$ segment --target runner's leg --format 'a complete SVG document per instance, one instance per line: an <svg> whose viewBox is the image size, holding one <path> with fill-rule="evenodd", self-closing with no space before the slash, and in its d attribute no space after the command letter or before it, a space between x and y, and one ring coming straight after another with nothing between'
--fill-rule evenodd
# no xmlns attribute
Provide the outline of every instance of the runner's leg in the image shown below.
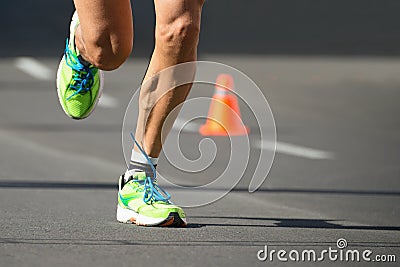
<svg viewBox="0 0 400 267"><path fill-rule="evenodd" d="M186 216L183 210L169 201L170 196L157 185L156 175L154 172L161 149L162 142L161 138L164 123L171 110L184 101L192 85L184 85L169 91L178 82L178 78L182 74L172 71L163 71L161 75L153 79L153 75L177 64L197 60L197 47L199 35L202 0L155 0L156 18L156 44L141 90L139 102L139 112L138 125L136 131L136 138L144 149L144 153L133 150L129 167L125 174L120 176L117 213L117 220L121 222L133 222L140 225L183 227L187 225ZM193 77L194 69L188 72L189 77Z"/></svg>
<svg viewBox="0 0 400 267"><path fill-rule="evenodd" d="M155 0L156 23L155 38L155 48L148 69L144 78L143 85L155 74L171 66L184 62L195 61L197 58L197 47L199 39L201 12L204 0ZM157 158L161 152L162 144L161 130L167 116L174 108L185 100L191 87L191 84L182 85L168 92L156 103L149 116L148 111L146 106L157 99L149 99L151 91L158 90L165 90L165 88L157 88L157 82L153 83L149 86L142 87L140 97L138 125L136 132L136 139L143 144L145 152L152 157ZM172 86L175 81L172 72L170 77L164 77Z"/></svg>
<svg viewBox="0 0 400 267"><path fill-rule="evenodd" d="M70 117L76 119L83 119L90 115L94 110L100 98L104 85L103 73L102 70L112 70L118 68L126 59L129 55L132 48L133 30L131 9L129 0L75 0L76 10L71 20L70 27L70 35L57 71L56 85L59 101L65 113Z"/></svg>
<svg viewBox="0 0 400 267"><path fill-rule="evenodd" d="M80 22L75 35L75 39L76 45L82 57L87 61L91 63L98 68L104 70L112 70L118 68L126 59L130 54L132 49L133 35L133 27L131 5L129 0L115 0L111 1L107 0L74 0L75 5L79 18Z"/></svg>

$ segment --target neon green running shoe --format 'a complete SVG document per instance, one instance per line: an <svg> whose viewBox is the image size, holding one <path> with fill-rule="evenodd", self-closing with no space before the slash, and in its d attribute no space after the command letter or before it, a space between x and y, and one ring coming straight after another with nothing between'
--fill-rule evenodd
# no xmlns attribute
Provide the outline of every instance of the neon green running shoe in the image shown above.
<svg viewBox="0 0 400 267"><path fill-rule="evenodd" d="M59 100L64 111L69 117L76 119L81 119L85 118L91 114L98 102L103 88L103 72L89 63L85 62L79 55L79 51L75 47L75 31L79 24L79 19L77 14L75 11L70 26L70 36L66 41L66 47L57 72L57 90Z"/></svg>
<svg viewBox="0 0 400 267"><path fill-rule="evenodd" d="M134 223L138 225L145 226L176 227L187 227L185 212L179 207L173 204L169 201L170 195L160 187L154 179L147 177L144 172L137 172L132 175L128 171L119 178L119 186L117 212L117 221L124 223ZM127 182L125 182L125 176L130 176Z"/></svg>

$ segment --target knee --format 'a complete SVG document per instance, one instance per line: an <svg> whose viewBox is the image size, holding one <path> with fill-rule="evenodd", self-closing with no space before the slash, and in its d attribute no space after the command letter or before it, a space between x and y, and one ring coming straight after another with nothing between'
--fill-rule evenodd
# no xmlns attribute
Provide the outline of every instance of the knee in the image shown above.
<svg viewBox="0 0 400 267"><path fill-rule="evenodd" d="M168 23L161 23L156 26L156 48L166 54L171 55L178 57L185 57L187 53L192 53L197 47L199 39L200 25L200 20L196 20L191 17L187 16L181 16Z"/></svg>
<svg viewBox="0 0 400 267"><path fill-rule="evenodd" d="M110 38L110 36L99 36L98 38L94 38L88 42L85 39L85 47L86 53L90 62L95 66L100 69L108 71L117 69L121 65L122 65L129 56L132 50L132 39L126 39Z"/></svg>

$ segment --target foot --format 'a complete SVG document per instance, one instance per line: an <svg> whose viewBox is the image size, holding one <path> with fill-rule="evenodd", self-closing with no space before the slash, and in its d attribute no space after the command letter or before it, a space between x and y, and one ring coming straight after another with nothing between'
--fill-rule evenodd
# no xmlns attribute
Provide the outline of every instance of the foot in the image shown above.
<svg viewBox="0 0 400 267"><path fill-rule="evenodd" d="M124 223L134 223L138 225L145 226L176 227L187 227L185 212L179 207L174 205L169 201L170 195L158 186L157 182L150 178L143 172L138 172L131 175L125 183L125 176L130 175L128 171L127 173L121 176L119 180L118 205L117 208L117 221Z"/></svg>
<svg viewBox="0 0 400 267"><path fill-rule="evenodd" d="M59 101L65 113L70 117L76 119L81 119L85 118L91 114L98 102L103 88L103 72L84 60L79 56L79 52L75 46L75 32L79 24L79 19L75 11L70 26L70 36L69 41L67 38L65 51L58 68L57 77L57 89Z"/></svg>

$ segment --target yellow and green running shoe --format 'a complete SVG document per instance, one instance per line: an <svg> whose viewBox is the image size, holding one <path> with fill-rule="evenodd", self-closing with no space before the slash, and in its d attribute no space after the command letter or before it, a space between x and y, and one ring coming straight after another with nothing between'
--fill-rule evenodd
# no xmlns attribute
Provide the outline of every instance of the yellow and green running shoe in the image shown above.
<svg viewBox="0 0 400 267"><path fill-rule="evenodd" d="M57 86L58 98L65 113L70 117L76 119L81 119L85 118L91 114L98 102L103 88L103 72L81 58L79 52L75 47L75 31L79 24L79 19L77 14L75 11L70 26L70 38L66 40L66 47L57 72Z"/></svg>
<svg viewBox="0 0 400 267"><path fill-rule="evenodd" d="M119 182L117 213L117 221L124 223L134 223L138 225L145 226L174 227L187 227L185 212L179 207L173 204L169 201L170 195L160 187L158 185L154 178L147 177L144 172L139 172L131 174L128 171L120 177ZM125 176L130 175L126 182Z"/></svg>
<svg viewBox="0 0 400 267"><path fill-rule="evenodd" d="M147 176L145 172L126 171L119 179L119 185L117 211L117 221L125 223L134 223L138 225L147 226L174 227L186 227L187 223L184 211L179 207L171 203L170 200L171 196L157 184L156 177L156 170L148 156L143 149L135 139L133 133L130 133L131 137L137 147L146 159L152 170L152 178Z"/></svg>

